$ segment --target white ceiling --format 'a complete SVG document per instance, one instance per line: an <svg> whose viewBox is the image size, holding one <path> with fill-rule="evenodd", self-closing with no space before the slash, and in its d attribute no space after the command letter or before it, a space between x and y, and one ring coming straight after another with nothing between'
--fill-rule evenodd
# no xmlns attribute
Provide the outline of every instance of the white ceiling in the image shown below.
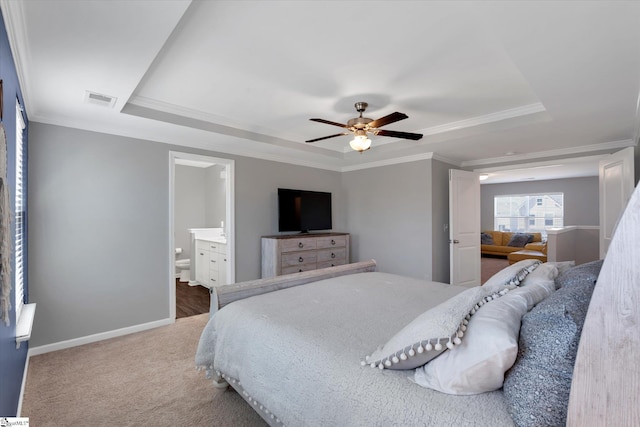
<svg viewBox="0 0 640 427"><path fill-rule="evenodd" d="M0 0L30 120L341 171L424 158L438 158L459 166L489 172L495 181L593 175L598 156L638 143L640 124L638 105L640 90L640 2L548 2L258 1L149 1ZM410 117L384 128L425 134L419 142L374 136L372 149L362 154L349 150L348 135L306 145L305 140L342 132L336 127L309 121L312 116L343 123L357 115L353 103L366 100L370 106L365 115L374 119L398 110ZM87 91L116 98L112 107L86 102ZM513 178L513 164L529 164L523 176Z"/></svg>

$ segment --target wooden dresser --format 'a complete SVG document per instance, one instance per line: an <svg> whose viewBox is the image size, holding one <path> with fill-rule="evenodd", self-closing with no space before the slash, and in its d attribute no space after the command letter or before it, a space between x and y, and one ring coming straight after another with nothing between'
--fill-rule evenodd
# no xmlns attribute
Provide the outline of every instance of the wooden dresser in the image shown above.
<svg viewBox="0 0 640 427"><path fill-rule="evenodd" d="M317 234L307 234L266 236L262 237L261 245L262 261L262 278L294 273L347 264L349 263L349 233L319 233Z"/></svg>

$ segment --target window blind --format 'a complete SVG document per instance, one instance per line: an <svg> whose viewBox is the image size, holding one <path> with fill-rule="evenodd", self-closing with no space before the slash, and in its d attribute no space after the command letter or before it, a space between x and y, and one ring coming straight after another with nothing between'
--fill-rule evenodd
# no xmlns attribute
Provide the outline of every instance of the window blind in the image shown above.
<svg viewBox="0 0 640 427"><path fill-rule="evenodd" d="M26 126L22 114L22 108L18 101L16 104L16 179L15 202L15 234L14 247L15 269L15 299L16 321L20 318L24 304L24 258L25 236L25 178L24 173L26 169L24 163L25 162L24 149L23 133Z"/></svg>

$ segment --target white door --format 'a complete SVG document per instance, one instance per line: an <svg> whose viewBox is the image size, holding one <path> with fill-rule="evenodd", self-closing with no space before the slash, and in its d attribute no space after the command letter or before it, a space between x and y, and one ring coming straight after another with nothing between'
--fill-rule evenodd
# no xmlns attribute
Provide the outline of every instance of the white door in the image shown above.
<svg viewBox="0 0 640 427"><path fill-rule="evenodd" d="M600 237L600 259L604 258L616 228L618 221L622 214L633 191L634 185L634 151L633 147L628 147L601 160L599 166L599 189Z"/></svg>
<svg viewBox="0 0 640 427"><path fill-rule="evenodd" d="M449 212L450 234L450 284L471 287L481 285L480 226L480 190L479 173L451 169L449 175Z"/></svg>

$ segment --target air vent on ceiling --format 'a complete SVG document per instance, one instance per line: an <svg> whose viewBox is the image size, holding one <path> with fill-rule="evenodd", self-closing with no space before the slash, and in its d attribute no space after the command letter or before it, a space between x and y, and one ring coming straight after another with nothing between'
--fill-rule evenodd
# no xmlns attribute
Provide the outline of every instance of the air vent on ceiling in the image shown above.
<svg viewBox="0 0 640 427"><path fill-rule="evenodd" d="M118 99L112 96L97 93L89 91L85 91L85 102L88 103L108 107L113 107Z"/></svg>

